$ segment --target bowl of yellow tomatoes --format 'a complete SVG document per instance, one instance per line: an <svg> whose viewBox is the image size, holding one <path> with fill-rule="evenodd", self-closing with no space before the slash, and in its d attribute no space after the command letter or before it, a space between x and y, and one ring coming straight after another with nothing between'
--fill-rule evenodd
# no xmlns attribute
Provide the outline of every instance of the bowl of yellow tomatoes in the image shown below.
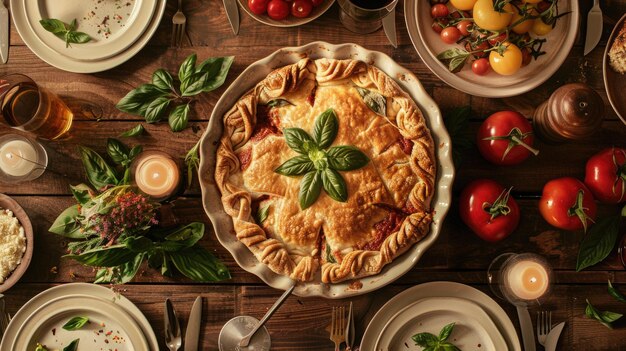
<svg viewBox="0 0 626 351"><path fill-rule="evenodd" d="M579 7L577 1L560 0L405 0L405 17L411 41L422 60L434 74L451 86L472 95L488 97L505 97L518 95L531 90L544 82L557 71L566 59L574 44L579 24Z"/></svg>

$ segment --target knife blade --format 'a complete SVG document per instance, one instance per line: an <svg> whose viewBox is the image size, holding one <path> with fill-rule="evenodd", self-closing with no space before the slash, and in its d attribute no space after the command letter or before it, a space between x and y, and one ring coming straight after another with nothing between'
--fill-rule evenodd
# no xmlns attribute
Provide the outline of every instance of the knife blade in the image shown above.
<svg viewBox="0 0 626 351"><path fill-rule="evenodd" d="M198 296L196 299L192 307L185 334L184 345L184 351L199 351L198 344L200 331L202 312L202 297Z"/></svg>
<svg viewBox="0 0 626 351"><path fill-rule="evenodd" d="M535 351L536 349L534 332L532 322L527 308L522 306L516 306L519 320L520 324L524 348L525 351Z"/></svg>
<svg viewBox="0 0 626 351"><path fill-rule="evenodd" d="M345 333L346 351L351 350L354 343L355 335L354 318L353 307L353 303L351 300L349 308L348 320Z"/></svg>
<svg viewBox="0 0 626 351"><path fill-rule="evenodd" d="M546 338L545 345L545 351L555 351L561 333L564 327L565 323L566 322L561 322L550 331Z"/></svg>
<svg viewBox="0 0 626 351"><path fill-rule="evenodd" d="M397 48L398 44L397 43L396 24L395 21L395 6L392 11L386 16L382 19L383 29L389 41L394 48Z"/></svg>
<svg viewBox="0 0 626 351"><path fill-rule="evenodd" d="M238 36L239 26L239 20L240 22L237 0L223 0L224 5L228 19L234 34Z"/></svg>
<svg viewBox="0 0 626 351"><path fill-rule="evenodd" d="M599 0L594 0L594 5L587 15L587 21L586 36L584 50L584 55L589 54L596 46L599 42L601 38L603 26L602 13L599 4Z"/></svg>
<svg viewBox="0 0 626 351"><path fill-rule="evenodd" d="M0 0L0 59L2 63L6 63L8 59L8 55L9 39L8 37L9 33L9 26L8 11L4 4L4 0Z"/></svg>

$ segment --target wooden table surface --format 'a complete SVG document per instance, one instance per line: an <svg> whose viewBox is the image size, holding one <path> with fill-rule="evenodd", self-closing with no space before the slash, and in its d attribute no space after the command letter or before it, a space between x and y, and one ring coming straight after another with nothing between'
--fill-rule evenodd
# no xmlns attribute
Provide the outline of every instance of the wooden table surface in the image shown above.
<svg viewBox="0 0 626 351"><path fill-rule="evenodd" d="M73 202L68 185L86 182L76 146L83 144L104 153L106 139L134 126L142 120L117 110L114 105L132 88L150 80L152 72L159 67L175 72L181 61L191 53L197 53L199 60L214 56L232 55L236 58L225 85L216 91L202 95L195 105L191 127L180 133L172 133L167 124L145 125L149 135L138 139L146 149L158 149L180 158L195 144L205 130L212 109L225 88L250 64L282 47L297 46L318 40L334 43L352 42L387 54L416 75L444 113L454 108L468 105L472 108L471 131L475 131L486 116L498 110L516 109L529 118L534 108L559 86L571 82L585 82L599 92L607 103L606 118L599 133L592 139L584 142L553 145L537 142L541 154L516 167L495 167L489 164L473 149L465 154L463 167L458 169L454 189L455 197L469 181L482 177L492 177L515 188L522 215L521 225L509 238L497 243L487 243L477 238L460 220L457 205L453 204L437 241L412 270L394 283L375 292L344 300L291 297L266 325L271 334L273 350L333 350L327 331L332 307L354 302L358 340L372 317L388 299L408 287L431 281L453 281L471 285L493 296L486 283L486 269L491 260L503 252L533 252L545 256L554 268L556 284L543 309L553 310L553 322L567 321L558 350L626 350L626 321L620 321L612 331L583 315L587 298L599 309L625 313L626 305L611 298L606 289L608 278L626 292L626 273L614 253L602 264L579 273L575 272L576 254L584 232L568 232L553 228L542 219L537 209L537 199L545 182L560 176L583 178L586 159L601 149L612 145L626 147L626 128L608 104L602 78L602 57L610 29L626 10L626 2L604 0L605 28L602 41L590 55L582 57L582 34L560 70L544 84L524 95L502 99L474 97L451 88L441 81L424 65L411 44L404 21L402 2L397 13L399 48L393 49L381 30L366 36L349 33L338 21L338 4L316 21L297 28L276 28L259 24L241 10L241 29L238 37L232 34L221 0L186 0L183 7L188 19L186 44L181 48L170 48L171 18L175 10L175 1L168 1L166 13L157 32L148 45L129 61L111 70L93 74L78 74L61 71L40 60L23 42L12 24L10 35L9 63L0 66L0 76L9 73L23 73L60 95L71 104L89 103L102 109L100 120L79 117L74 123L70 139L56 142L43 142L50 157L50 170L37 180L17 185L0 184L0 191L14 198L29 214L35 228L35 250L32 262L21 282L5 293L9 312L14 313L33 296L57 284L92 281L93 270L61 257L66 249L67 241L47 231L55 217ZM213 284L198 284L180 276L169 279L146 267L132 282L118 288L140 308L150 321L163 349L163 301L169 296L185 323L195 296L205 297L201 340L202 350L217 350L217 338L222 325L234 316L244 314L261 317L281 293L265 285L259 278L242 270L209 229L201 243L226 263L232 274L232 280ZM198 181L176 203L177 213L184 222L203 221L211 227L201 205ZM519 333L519 324L513 307L499 301L511 318ZM618 206L600 206L600 215L618 213ZM586 14L591 2L581 0L582 13ZM0 127L0 134L12 132L7 127ZM583 14L580 25L586 22Z"/></svg>

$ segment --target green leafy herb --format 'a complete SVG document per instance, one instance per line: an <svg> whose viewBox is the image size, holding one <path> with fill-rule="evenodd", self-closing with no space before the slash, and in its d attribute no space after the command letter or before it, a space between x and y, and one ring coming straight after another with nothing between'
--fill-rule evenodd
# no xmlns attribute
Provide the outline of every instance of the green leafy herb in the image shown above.
<svg viewBox="0 0 626 351"><path fill-rule="evenodd" d="M72 318L61 327L64 329L70 331L78 330L80 329L89 322L89 318L77 316Z"/></svg>
<svg viewBox="0 0 626 351"><path fill-rule="evenodd" d="M139 124L133 128L126 131L120 134L119 137L133 137L142 135L145 133L145 129L142 124Z"/></svg>
<svg viewBox="0 0 626 351"><path fill-rule="evenodd" d="M336 263L336 259L332 253L332 251L330 246L327 241L325 245L326 249L326 261L329 263Z"/></svg>
<svg viewBox="0 0 626 351"><path fill-rule="evenodd" d="M447 341L449 337L453 330L455 323L450 323L442 328L438 336L427 332L416 334L412 336L412 338L416 345L422 347L424 351L461 351L458 347Z"/></svg>
<svg viewBox="0 0 626 351"><path fill-rule="evenodd" d="M381 94L361 87L356 87L356 89L366 105L374 112L382 116L386 116L386 107L387 101L385 97Z"/></svg>
<svg viewBox="0 0 626 351"><path fill-rule="evenodd" d="M626 296L625 296L613 286L610 280L608 280L608 290L609 294L617 300L621 302L622 302L626 303Z"/></svg>
<svg viewBox="0 0 626 351"><path fill-rule="evenodd" d="M280 107L290 105L295 105L287 100L280 98L277 99L274 99L267 102L266 106L271 107Z"/></svg>
<svg viewBox="0 0 626 351"><path fill-rule="evenodd" d="M34 351L48 351L48 349L39 343L38 344L37 342L36 347Z"/></svg>
<svg viewBox="0 0 626 351"><path fill-rule="evenodd" d="M344 202L348 200L347 187L344 180L338 171L349 171L363 167L369 162L369 158L355 146L336 146L326 150L333 142L338 132L338 119L333 109L328 109L316 118L312 137L305 131L299 128L287 128L283 130L287 145L293 150L301 154L286 161L273 171L286 176L297 176L304 175L300 185L299 198L300 207L304 210L313 204L319 196L322 189L332 198L337 201Z"/></svg>
<svg viewBox="0 0 626 351"><path fill-rule="evenodd" d="M231 278L230 273L224 264L218 260L210 253L206 250L197 245L190 248L183 250L169 253L170 258L176 269L189 278L196 281L206 282L209 281L218 281Z"/></svg>
<svg viewBox="0 0 626 351"><path fill-rule="evenodd" d="M469 52L463 49L459 48L455 48L444 51L437 55L437 59L438 59L447 66L450 72L457 72L461 70L470 56Z"/></svg>
<svg viewBox="0 0 626 351"><path fill-rule="evenodd" d="M78 348L78 344L80 339L75 339L67 346L62 349L62 351L76 351Z"/></svg>
<svg viewBox="0 0 626 351"><path fill-rule="evenodd" d="M91 41L92 39L88 34L81 32L76 31L77 23L75 18L69 25L64 22L57 19L43 19L39 21L43 28L48 31L52 33L66 42L66 48L72 46L69 44L80 43L85 43Z"/></svg>
<svg viewBox="0 0 626 351"><path fill-rule="evenodd" d="M121 182L118 178L117 172L95 151L87 147L79 146L80 151L83 164L89 181L95 188L100 189L110 185L119 185Z"/></svg>
<svg viewBox="0 0 626 351"><path fill-rule="evenodd" d="M267 205L263 207L258 209L257 213L255 215L255 219L256 223L260 225L261 224L266 220L269 214L270 205Z"/></svg>
<svg viewBox="0 0 626 351"><path fill-rule="evenodd" d="M449 112L444 115L444 123L452 141L452 154L454 165L458 169L462 163L462 155L473 147L473 136L469 129L469 121L471 114L471 110L469 106L455 109Z"/></svg>
<svg viewBox="0 0 626 351"><path fill-rule="evenodd" d="M193 173L197 173L200 162L199 150L200 142L199 140L187 153L185 157L184 162L187 167L187 187L190 187L193 179Z"/></svg>
<svg viewBox="0 0 626 351"><path fill-rule="evenodd" d="M598 321L609 329L613 329L612 323L616 321L622 317L622 314L617 313L608 311L600 311L595 308L588 300L586 300L587 304L585 311L586 316L589 318L594 319Z"/></svg>
<svg viewBox="0 0 626 351"><path fill-rule="evenodd" d="M177 83L171 74L163 69L156 70L152 76L151 83L144 84L133 90L120 100L116 106L119 110L144 117L148 123L161 122L169 109L168 120L171 130L177 132L187 128L191 103L197 100L195 96L203 92L208 92L219 88L224 82L235 57L224 57L210 58L196 66L197 57L195 53L185 59L179 67Z"/></svg>
<svg viewBox="0 0 626 351"><path fill-rule="evenodd" d="M576 270L580 271L586 268L594 265L602 261L612 252L618 237L620 216L610 216L598 220L591 228L582 242L579 249Z"/></svg>

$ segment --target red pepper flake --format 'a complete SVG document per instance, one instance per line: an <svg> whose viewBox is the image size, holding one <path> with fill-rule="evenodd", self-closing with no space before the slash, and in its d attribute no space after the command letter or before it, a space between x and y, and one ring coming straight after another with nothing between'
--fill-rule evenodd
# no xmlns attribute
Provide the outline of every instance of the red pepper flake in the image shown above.
<svg viewBox="0 0 626 351"><path fill-rule="evenodd" d="M104 335L109 336L114 332L110 331L109 331Z"/></svg>
<svg viewBox="0 0 626 351"><path fill-rule="evenodd" d="M56 334L56 328L53 328L51 331L53 336L57 335Z"/></svg>

